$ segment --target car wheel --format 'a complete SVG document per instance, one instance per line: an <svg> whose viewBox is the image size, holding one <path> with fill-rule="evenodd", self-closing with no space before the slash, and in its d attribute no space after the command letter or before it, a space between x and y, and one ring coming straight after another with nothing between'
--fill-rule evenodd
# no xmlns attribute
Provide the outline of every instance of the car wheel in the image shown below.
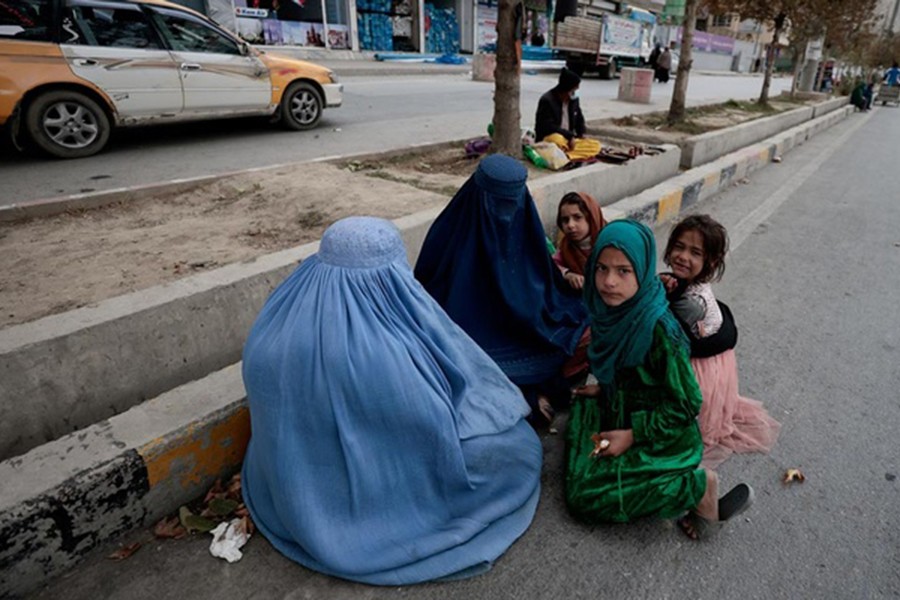
<svg viewBox="0 0 900 600"><path fill-rule="evenodd" d="M65 90L45 92L31 102L26 111L26 129L30 138L39 149L52 156L63 159L86 157L98 153L106 144L110 135L110 123L106 114L97 103L82 93Z"/></svg>
<svg viewBox="0 0 900 600"><path fill-rule="evenodd" d="M297 82L290 85L283 96L281 104L281 121L285 127L295 130L307 130L316 126L321 117L323 109L323 101L319 93L311 84L304 82Z"/></svg>

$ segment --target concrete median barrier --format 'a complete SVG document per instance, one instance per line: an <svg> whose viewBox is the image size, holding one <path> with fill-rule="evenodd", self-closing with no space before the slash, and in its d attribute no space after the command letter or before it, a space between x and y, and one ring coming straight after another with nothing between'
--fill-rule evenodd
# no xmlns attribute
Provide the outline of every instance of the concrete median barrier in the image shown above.
<svg viewBox="0 0 900 600"><path fill-rule="evenodd" d="M173 388L236 362L252 322L271 290L319 246L316 242L121 296L94 305L0 330L0 378L5 383L0 390L0 459L12 457L71 432L113 416ZM532 180L530 185L545 220L554 223L557 200L567 191L584 190L606 203L663 181L677 172L679 149L667 146L661 154L640 157L624 165L597 164ZM435 209L400 219L411 262L415 261L426 231L441 209Z"/></svg>

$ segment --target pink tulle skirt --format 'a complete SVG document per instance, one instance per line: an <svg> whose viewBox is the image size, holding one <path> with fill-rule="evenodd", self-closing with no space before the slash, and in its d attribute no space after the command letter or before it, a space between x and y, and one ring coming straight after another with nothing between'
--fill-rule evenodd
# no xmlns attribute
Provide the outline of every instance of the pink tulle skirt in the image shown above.
<svg viewBox="0 0 900 600"><path fill-rule="evenodd" d="M762 403L739 395L737 365L734 350L729 350L715 356L707 358L692 358L691 362L702 393L703 400L700 415L700 425L704 448L702 466L713 468L725 461L733 453L769 452L777 440L781 425L768 414Z"/></svg>

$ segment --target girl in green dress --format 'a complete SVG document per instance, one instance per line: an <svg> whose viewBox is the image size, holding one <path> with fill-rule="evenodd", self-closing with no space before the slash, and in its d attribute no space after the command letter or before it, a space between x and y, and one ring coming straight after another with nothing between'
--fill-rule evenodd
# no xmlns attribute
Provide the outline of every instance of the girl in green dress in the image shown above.
<svg viewBox="0 0 900 600"><path fill-rule="evenodd" d="M594 280L584 287L584 298L591 316L592 338L588 354L592 371L600 384L578 388L569 423L566 487L567 505L575 516L587 522L627 522L642 516L673 518L688 511L678 523L687 535L695 539L750 506L754 491L745 484L740 484L718 501L716 472L699 468L704 448L696 418L703 400L689 360L689 342L668 307L665 292L655 270L656 250L652 231L643 224L626 220L612 222L600 232L584 274Z"/></svg>

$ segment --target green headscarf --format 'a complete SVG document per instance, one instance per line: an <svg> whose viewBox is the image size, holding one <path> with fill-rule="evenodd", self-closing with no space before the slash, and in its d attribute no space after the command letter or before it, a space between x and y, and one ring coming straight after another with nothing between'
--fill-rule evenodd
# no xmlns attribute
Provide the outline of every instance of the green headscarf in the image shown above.
<svg viewBox="0 0 900 600"><path fill-rule="evenodd" d="M656 272L656 249L653 233L647 226L632 220L617 220L606 225L601 231L596 241L585 271L584 299L591 317L591 341L588 353L592 371L601 384L612 384L617 369L641 365L651 346L654 328L659 321L676 345L688 343L686 337L669 309L664 288ZM636 295L617 307L606 306L593 283L600 252L607 247L613 247L623 252L632 264L639 286Z"/></svg>

